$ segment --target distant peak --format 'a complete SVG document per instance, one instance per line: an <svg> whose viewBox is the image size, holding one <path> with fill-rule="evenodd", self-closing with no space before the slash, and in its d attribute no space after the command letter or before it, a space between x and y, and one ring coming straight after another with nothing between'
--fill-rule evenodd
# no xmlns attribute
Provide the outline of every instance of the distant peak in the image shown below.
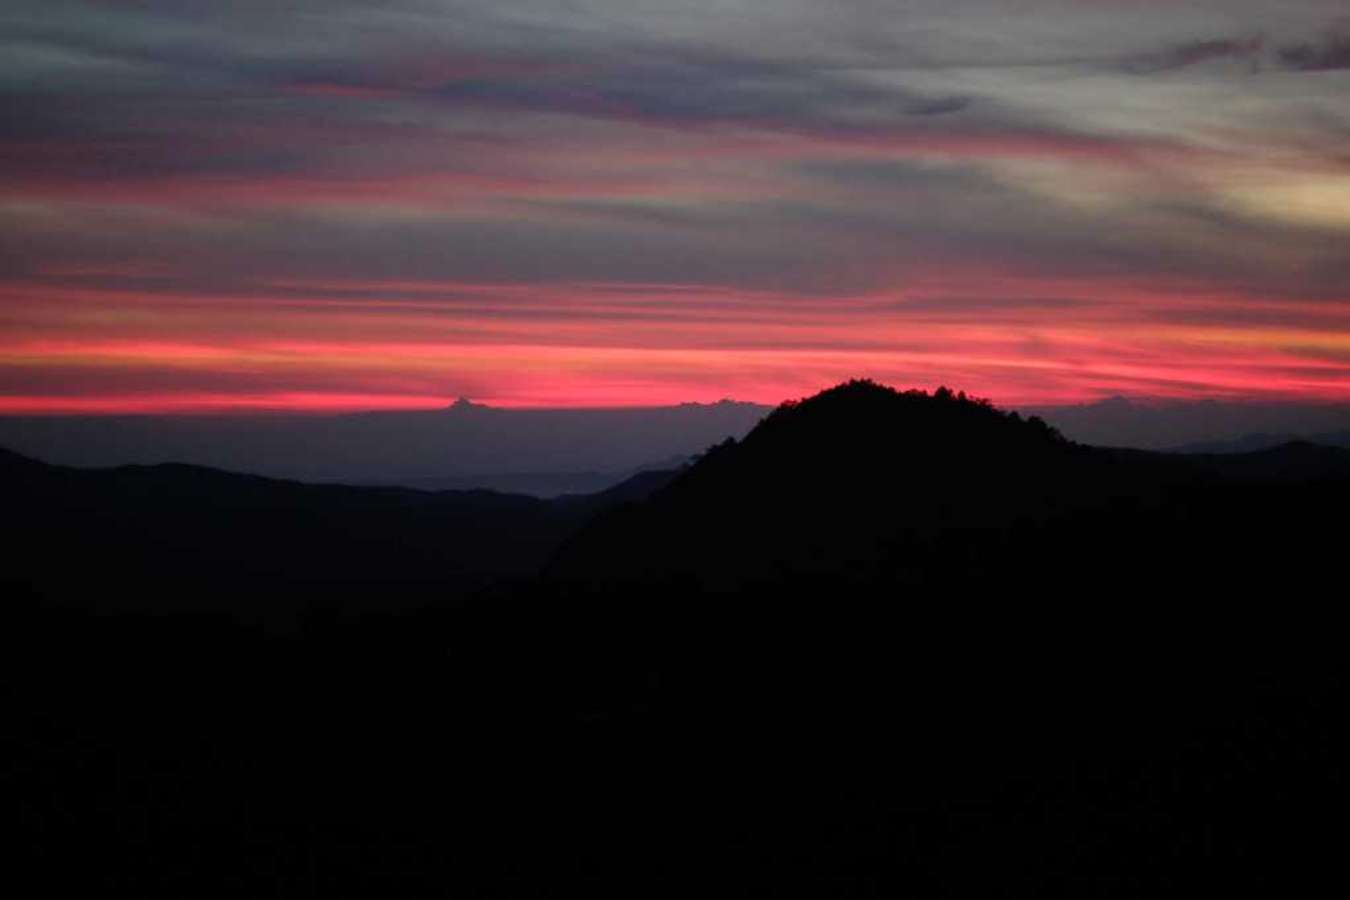
<svg viewBox="0 0 1350 900"><path fill-rule="evenodd" d="M707 402L689 401L680 403L679 406L686 408L727 408L749 406L753 406L756 404L745 401L740 401L728 398L723 398L713 402Z"/></svg>

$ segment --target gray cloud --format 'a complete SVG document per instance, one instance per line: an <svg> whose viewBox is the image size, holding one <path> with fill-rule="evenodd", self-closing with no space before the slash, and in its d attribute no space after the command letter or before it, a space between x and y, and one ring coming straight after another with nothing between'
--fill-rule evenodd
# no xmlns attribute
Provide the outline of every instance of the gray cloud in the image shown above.
<svg viewBox="0 0 1350 900"><path fill-rule="evenodd" d="M1350 34L1328 34L1321 41L1292 44L1279 48L1278 55L1280 62L1287 68L1299 71L1314 72L1350 69Z"/></svg>
<svg viewBox="0 0 1350 900"><path fill-rule="evenodd" d="M1254 69L1258 65L1265 43L1264 36L1259 35L1243 39L1214 39L1194 41L1174 46L1160 51L1137 55L1124 60L1122 66L1126 71L1136 74L1152 74L1185 68L1217 60L1242 60L1250 63Z"/></svg>
<svg viewBox="0 0 1350 900"><path fill-rule="evenodd" d="M1204 63L1275 56L1289 70L1344 68L1345 38L1291 44L1325 16L1323 3L1293 3L1279 32L1260 3L1210 3L1145 18L1134 3L1034 4L1013 21L998 3L881 2L748 4L683 3L245 2L52 3L17 0L0 13L0 45L11 51L0 65L0 189L23 201L0 217L0 264L21 275L77 263L141 260L183 267L182 287L238 287L242 274L448 279L674 281L824 292L883 288L919 265L986 263L1085 277L1143 272L1305 295L1331 293L1345 269L1342 232L1238 216L1187 175L1221 156L1339 147L1330 125L1277 120L1339 99L1305 87L1297 110L1259 78L1233 94L1163 95L1158 83L1205 78ZM473 202L433 197L415 181L460 176L502 184ZM1113 200L1108 212L1067 202L1058 192ZM722 150L716 138L750 134L752 149ZM1175 203L1151 189L1167 179L1185 193ZM377 189L345 199L339 189L365 181ZM1018 167L1038 167L1050 186L1032 184ZM251 181L264 186L255 194L230 191ZM1129 109L1104 126L1103 110ZM1128 76L1180 72L1175 80ZM689 158L670 146L688 138Z"/></svg>

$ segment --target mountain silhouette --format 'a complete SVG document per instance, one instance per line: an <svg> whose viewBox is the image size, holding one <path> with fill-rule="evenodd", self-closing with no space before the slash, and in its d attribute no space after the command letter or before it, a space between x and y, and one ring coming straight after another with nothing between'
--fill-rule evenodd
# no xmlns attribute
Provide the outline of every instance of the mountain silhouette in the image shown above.
<svg viewBox="0 0 1350 900"><path fill-rule="evenodd" d="M176 462L284 479L341 484L378 484L427 489L452 489L493 486L504 492L549 495L590 492L618 484L633 470L676 456L688 456L728 436L742 436L770 411L768 407L732 402L641 408L503 408L462 399L439 409L308 415L254 415L0 416L0 446L49 462L86 468Z"/></svg>
<svg viewBox="0 0 1350 900"><path fill-rule="evenodd" d="M88 469L49 465L0 449L0 486L8 505L0 536L11 555L3 577L17 594L59 606L129 612L216 612L285 627L307 608L375 612L453 603L501 579L531 575L562 539L598 510L643 496L670 476L646 472L599 494L548 500L483 490L443 491L305 484L179 464Z"/></svg>
<svg viewBox="0 0 1350 900"><path fill-rule="evenodd" d="M1038 418L1025 419L947 390L901 392L866 381L853 381L776 410L741 441L719 444L646 503L614 510L581 532L551 562L550 573L578 581L690 578L705 588L739 591L749 584L823 578L836 593L846 585L877 588L989 580L1043 558L1047 574L1071 575L1115 594L1131 588L1097 574L1119 567L1122 548L1152 553L1154 569L1191 582L1204 558L1232 552L1257 540L1285 543L1304 533L1314 547L1330 533L1320 527L1335 515L1328 499L1350 482L1350 452L1296 444L1257 454L1203 457L1092 448L1067 441ZM1298 524L1281 535L1265 535L1269 521L1293 517ZM1338 484L1331 493L1311 485Z"/></svg>
<svg viewBox="0 0 1350 900"><path fill-rule="evenodd" d="M1226 441L1211 441L1191 443L1174 448L1172 452L1194 454L1233 454L1248 453L1271 449L1293 442L1305 442L1329 447L1350 448L1350 431L1316 433L1308 436L1301 436L1290 433L1273 433L1259 432L1249 433L1235 439Z"/></svg>
<svg viewBox="0 0 1350 900"><path fill-rule="evenodd" d="M1114 897L1345 891L1341 818L1347 797L1341 522L1350 497L1350 452L1296 442L1254 454L1190 456L1101 449L1070 443L1047 426L945 390L930 394L852 381L772 412L742 440L717 444L680 471L643 474L603 494L543 500L494 494L312 486L181 466L70 470L0 452L7 596L0 646L4 783L26 831L13 872L81 893L158 897L717 896ZM261 631L248 622L280 606L302 627Z"/></svg>

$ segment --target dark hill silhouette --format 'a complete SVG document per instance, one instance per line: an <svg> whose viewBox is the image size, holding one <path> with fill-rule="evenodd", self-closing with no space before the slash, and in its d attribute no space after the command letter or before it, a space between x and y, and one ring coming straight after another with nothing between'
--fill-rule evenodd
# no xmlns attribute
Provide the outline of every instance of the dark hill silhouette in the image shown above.
<svg viewBox="0 0 1350 900"><path fill-rule="evenodd" d="M1202 455L1198 460L1203 466L1215 472L1228 481L1239 484L1262 484L1283 483L1294 485L1345 483L1350 477L1350 449L1303 440L1290 440L1272 447L1249 452Z"/></svg>
<svg viewBox="0 0 1350 900"><path fill-rule="evenodd" d="M0 489L7 501L0 537L10 554L3 577L13 590L49 604L114 611L227 613L284 627L306 610L368 612L455 602L503 578L530 576L565 536L598 510L643 496L670 475L647 472L603 493L552 501L482 490L442 491L304 484L178 464L89 469L52 466L0 449Z"/></svg>
<svg viewBox="0 0 1350 900"><path fill-rule="evenodd" d="M1045 576L1076 575L1098 581L1087 568L1112 569L1124 547L1146 544L1158 564L1186 579L1197 569L1178 556L1181 549L1199 559L1244 546L1263 530L1261 518L1293 510L1315 543L1326 538L1317 530L1333 513L1326 493L1304 488L1313 482L1350 480L1350 452L1295 444L1262 454L1196 457L1093 448L1069 442L1037 418L1025 419L944 389L932 395L854 381L776 410L742 441L720 444L645 504L614 510L573 539L550 565L554 576L583 582L690 577L703 586L734 591L752 583L822 577L836 588L844 581L876 587L999 576L1029 559L1045 559ZM1271 491L1277 483L1294 490L1283 501Z"/></svg>
<svg viewBox="0 0 1350 900"><path fill-rule="evenodd" d="M1067 442L1045 426L944 391L933 396L855 381L775 412L741 442L716 446L679 474L645 476L603 495L556 500L316 487L179 467L82 472L0 455L7 498L7 575L17 587L59 583L97 598L132 585L173 600L179 587L248 605L345 593L368 608L406 595L398 580L428 577L444 601L398 615L312 621L300 632L268 637L230 621L39 611L0 630L2 773L24 834L10 875L39 875L52 891L155 897L715 896L1108 897L1343 893L1347 741L1340 560L1350 481L1346 453L1299 444L1224 459L1096 449ZM535 580L519 574L589 519Z"/></svg>
<svg viewBox="0 0 1350 900"><path fill-rule="evenodd" d="M1323 446L1350 449L1350 431L1339 431L1319 432L1303 435L1286 432L1252 432L1230 440L1218 440L1190 443L1171 448L1170 452L1199 455L1242 454L1268 450L1290 443L1304 442Z"/></svg>

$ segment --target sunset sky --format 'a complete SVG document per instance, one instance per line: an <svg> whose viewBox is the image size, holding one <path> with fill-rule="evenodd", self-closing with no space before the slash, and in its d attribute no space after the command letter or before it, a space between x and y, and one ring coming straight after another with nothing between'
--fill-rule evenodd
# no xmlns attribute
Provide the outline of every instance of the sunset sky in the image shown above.
<svg viewBox="0 0 1350 900"><path fill-rule="evenodd" d="M0 413L312 410L437 407L460 395L503 406L605 406L738 399L775 403L859 375L906 387L950 384L1006 404L1086 401L1106 396L1350 401L1350 7L1342 0L911 0L523 0L393 0L384 3L292 0L5 0L0 22Z"/></svg>

